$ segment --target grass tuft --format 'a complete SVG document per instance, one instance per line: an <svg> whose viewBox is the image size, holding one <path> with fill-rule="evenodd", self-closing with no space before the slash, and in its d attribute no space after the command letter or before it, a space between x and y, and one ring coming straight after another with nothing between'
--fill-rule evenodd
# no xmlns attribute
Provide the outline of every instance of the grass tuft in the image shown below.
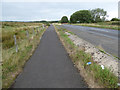
<svg viewBox="0 0 120 90"><path fill-rule="evenodd" d="M40 28L42 29L38 32L37 33L37 28L35 28L39 26L43 24L38 23L37 24L35 23L31 23L15 22L17 23L11 22L4 22L4 25L3 23L4 28L2 30L2 42L1 42L3 47L2 48L2 64L3 62L2 69L2 87L5 88L9 88L14 81L17 75L21 72L23 67L25 63L29 58L32 54L35 49L40 41L40 39L39 39L43 34L45 30L45 29ZM16 54L16 47L14 43L14 37L12 36L16 35L17 43L18 47L18 51ZM26 30L28 30L29 34L29 39L26 35ZM35 32L34 36L33 34L33 28Z"/></svg>
<svg viewBox="0 0 120 90"><path fill-rule="evenodd" d="M82 66L87 73L88 74L90 74L87 76L92 76L94 78L95 82L96 82L100 85L101 85L106 88L118 88L117 84L118 82L118 77L117 77L111 72L110 71L110 70L105 67L105 69L103 70L100 65L99 65L95 62L93 60L91 56L91 55L88 54L84 52L84 50L79 49L71 40L65 33L66 30L64 29L56 28L56 32L57 31L59 36L63 42L64 45L68 52L72 51L72 53L69 53L71 58L72 58L73 62L73 63L78 64L78 62L80 62ZM89 65L87 65L87 62L91 62L91 64Z"/></svg>

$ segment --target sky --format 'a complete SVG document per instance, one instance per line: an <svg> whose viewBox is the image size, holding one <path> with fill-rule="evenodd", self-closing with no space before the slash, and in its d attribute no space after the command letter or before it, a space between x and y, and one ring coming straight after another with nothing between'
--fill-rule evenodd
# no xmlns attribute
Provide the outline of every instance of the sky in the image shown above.
<svg viewBox="0 0 120 90"><path fill-rule="evenodd" d="M79 10L88 10L90 9L101 8L108 12L107 13L108 17L106 18L109 20L112 18L116 17L117 19L118 15L118 1L120 0L61 0L63 1L59 0L2 0L2 21L33 21L48 20L46 21L60 20L62 16L67 16L69 18L75 12Z"/></svg>

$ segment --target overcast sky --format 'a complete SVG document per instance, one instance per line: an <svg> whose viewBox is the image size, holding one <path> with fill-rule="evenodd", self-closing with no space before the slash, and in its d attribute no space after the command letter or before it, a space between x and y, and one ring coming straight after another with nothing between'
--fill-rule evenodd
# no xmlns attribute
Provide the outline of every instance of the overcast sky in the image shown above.
<svg viewBox="0 0 120 90"><path fill-rule="evenodd" d="M118 17L118 1L120 0L90 0L92 1L86 0L62 0L64 1L58 0L2 0L2 20L5 21L34 21L45 20L60 20L63 15L68 16L69 19L70 17L70 15L75 12L79 10L84 10L82 9L88 10L90 9L101 8L108 12L108 16L110 17L106 18L110 20L111 18Z"/></svg>

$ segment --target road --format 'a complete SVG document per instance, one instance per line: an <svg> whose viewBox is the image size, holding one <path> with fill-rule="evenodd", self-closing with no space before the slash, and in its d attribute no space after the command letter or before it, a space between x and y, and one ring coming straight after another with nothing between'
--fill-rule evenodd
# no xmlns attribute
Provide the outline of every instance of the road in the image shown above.
<svg viewBox="0 0 120 90"><path fill-rule="evenodd" d="M15 81L14 86L13 84L12 88L86 88L88 87L86 83L85 83L83 79L80 75L76 68L74 66L71 59L70 58L65 50L56 33L53 26L50 26L45 32L42 38L41 39L40 43L38 47L28 62L27 62L23 71L17 78Z"/></svg>
<svg viewBox="0 0 120 90"><path fill-rule="evenodd" d="M100 46L101 47L107 52L110 54L114 55L112 56L117 56L117 57L120 56L120 55L118 55L118 32L120 35L120 32L118 30L104 29L100 28L90 27L75 25L67 25L63 24L63 25L60 26L64 28L65 28L70 31L71 31L79 37L85 40L98 47Z"/></svg>

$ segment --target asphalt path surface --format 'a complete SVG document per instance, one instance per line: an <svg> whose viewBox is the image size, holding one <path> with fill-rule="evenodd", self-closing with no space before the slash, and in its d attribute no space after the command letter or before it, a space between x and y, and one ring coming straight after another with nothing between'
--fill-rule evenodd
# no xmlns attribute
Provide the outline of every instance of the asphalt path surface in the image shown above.
<svg viewBox="0 0 120 90"><path fill-rule="evenodd" d="M120 55L118 55L118 47L119 49L118 45L118 41L120 38L117 37L120 35L120 32L118 30L106 29L91 27L82 26L76 25L64 25L66 24L60 26L63 28L65 28L70 31L71 31L77 35L79 37L89 42L97 47L99 47L99 46L103 48L106 52L114 56L115 56L119 57Z"/></svg>
<svg viewBox="0 0 120 90"><path fill-rule="evenodd" d="M42 38L41 39L40 43L38 47L28 62L27 62L23 71L17 78L15 81L14 86L13 84L12 88L87 88L87 84L85 83L83 79L80 75L76 68L74 66L70 58L65 50L56 33L53 26L50 26L45 32Z"/></svg>

